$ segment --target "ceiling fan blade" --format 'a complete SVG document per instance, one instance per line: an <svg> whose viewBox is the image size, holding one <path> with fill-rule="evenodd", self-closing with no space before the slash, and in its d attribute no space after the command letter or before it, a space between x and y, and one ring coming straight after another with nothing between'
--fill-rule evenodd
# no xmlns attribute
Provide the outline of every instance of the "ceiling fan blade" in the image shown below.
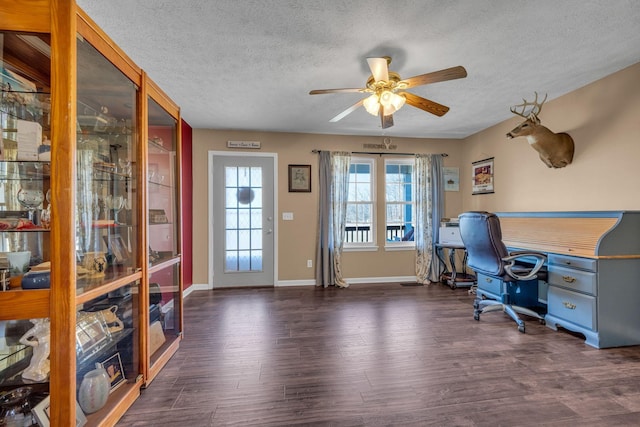
<svg viewBox="0 0 640 427"><path fill-rule="evenodd" d="M409 92L402 92L401 94L406 98L406 103L412 106L423 110L437 116L442 116L449 111L449 107L442 105L430 100L421 97Z"/></svg>
<svg viewBox="0 0 640 427"><path fill-rule="evenodd" d="M336 122L347 116L358 108L363 105L364 99L362 99L336 116L329 121L332 122Z"/></svg>
<svg viewBox="0 0 640 427"><path fill-rule="evenodd" d="M466 77L467 73L465 68L461 66L457 66L438 71L424 74L412 77L402 80L406 85L406 88L409 88L422 85L457 79Z"/></svg>
<svg viewBox="0 0 640 427"><path fill-rule="evenodd" d="M382 129L386 129L391 127L394 125L393 116L394 115L384 115L381 108L380 116Z"/></svg>
<svg viewBox="0 0 640 427"><path fill-rule="evenodd" d="M375 81L389 81L388 68L388 62L387 58L367 58L367 61Z"/></svg>
<svg viewBox="0 0 640 427"><path fill-rule="evenodd" d="M311 95L319 94L338 93L359 93L367 91L367 89L365 88L340 88L338 89L329 89L313 90L308 93Z"/></svg>

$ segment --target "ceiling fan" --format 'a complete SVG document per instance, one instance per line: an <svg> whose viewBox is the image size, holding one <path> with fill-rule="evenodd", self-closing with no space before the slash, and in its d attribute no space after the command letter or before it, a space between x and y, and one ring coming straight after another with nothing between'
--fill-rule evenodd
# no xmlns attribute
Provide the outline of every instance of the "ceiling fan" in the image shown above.
<svg viewBox="0 0 640 427"><path fill-rule="evenodd" d="M467 73L464 67L458 66L412 77L405 79L401 79L399 74L389 70L390 57L382 57L366 58L372 74L367 81L365 88L350 88L313 90L308 93L311 95L333 93L351 93L355 92L370 93L369 97L362 99L330 120L330 122L337 122L363 105L370 114L380 117L383 130L393 126L393 113L400 109L405 103L435 115L442 116L449 111L450 108L404 90L417 86L466 77Z"/></svg>

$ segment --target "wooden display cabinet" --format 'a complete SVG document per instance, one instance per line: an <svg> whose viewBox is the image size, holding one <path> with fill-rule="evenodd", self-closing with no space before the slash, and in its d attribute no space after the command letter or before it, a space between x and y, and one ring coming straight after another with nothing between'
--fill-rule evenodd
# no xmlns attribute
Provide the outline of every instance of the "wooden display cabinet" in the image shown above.
<svg viewBox="0 0 640 427"><path fill-rule="evenodd" d="M88 425L114 425L139 395L141 387L153 379L179 345L182 334L182 310L179 202L180 113L179 109L91 19L70 0L16 0L0 10L0 120L2 138L0 146L0 283L0 370L0 395L19 387L31 387L30 403L33 408L48 395L50 425L76 425L76 408L84 375L100 364L116 364L119 372L111 377L111 391L104 406L86 415ZM39 359L29 339L50 343L49 368L31 363ZM50 335L29 331L36 321L49 326ZM26 266L14 269L19 253L29 253ZM11 278L2 283L4 267L10 267Z"/></svg>

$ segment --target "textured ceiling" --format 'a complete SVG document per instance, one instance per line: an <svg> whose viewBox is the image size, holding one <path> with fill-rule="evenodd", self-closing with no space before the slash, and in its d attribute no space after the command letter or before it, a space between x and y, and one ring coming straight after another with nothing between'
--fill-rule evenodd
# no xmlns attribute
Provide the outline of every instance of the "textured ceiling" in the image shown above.
<svg viewBox="0 0 640 427"><path fill-rule="evenodd" d="M511 117L509 107L537 91L555 98L640 61L640 2L636 0L534 0L387 1L379 0L77 0L79 4L133 60L181 106L183 118L194 128L233 129L351 135L463 138ZM365 58L372 56L392 56L391 69L405 78L458 65L466 67L468 78L417 87L409 91L452 108L444 117L437 117L407 105L394 115L395 126L382 131L379 120L361 108L335 124L328 121L363 97L357 93L308 96L311 89L363 87L370 73Z"/></svg>

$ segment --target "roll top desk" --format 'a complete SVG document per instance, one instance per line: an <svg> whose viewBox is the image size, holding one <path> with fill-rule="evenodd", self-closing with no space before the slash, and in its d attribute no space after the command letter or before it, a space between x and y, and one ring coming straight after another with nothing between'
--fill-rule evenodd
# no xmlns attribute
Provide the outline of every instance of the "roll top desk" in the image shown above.
<svg viewBox="0 0 640 427"><path fill-rule="evenodd" d="M547 253L548 260L547 314L545 318L547 326L555 330L559 327L585 335L587 345L599 348L640 345L640 211L582 211L578 212L521 212L497 213L500 219L503 240L510 250L527 249Z"/></svg>

